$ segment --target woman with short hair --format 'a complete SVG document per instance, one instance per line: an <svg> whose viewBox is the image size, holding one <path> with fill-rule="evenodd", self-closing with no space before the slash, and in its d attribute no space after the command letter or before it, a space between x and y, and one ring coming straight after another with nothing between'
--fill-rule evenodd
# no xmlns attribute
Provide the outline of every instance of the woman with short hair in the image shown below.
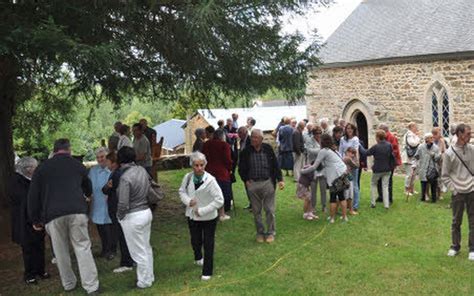
<svg viewBox="0 0 474 296"><path fill-rule="evenodd" d="M346 214L347 210L347 205L344 193L344 189L340 188L336 188L333 184L337 179L344 178L347 174L347 167L343 160L337 151L333 150L334 144L331 136L324 134L321 137L321 149L315 161L311 166L302 170L302 174L306 174L320 170L326 178L327 183L330 189L330 223L334 223L337 209L337 202L340 202L342 210L342 219L345 221L349 221Z"/></svg>
<svg viewBox="0 0 474 296"><path fill-rule="evenodd" d="M414 162L414 156L420 143L420 139L417 134L418 130L417 124L411 121L408 125L408 129L406 133L403 138L402 142L403 148L401 152L402 162L405 169L405 194L410 196L415 193L413 186L414 176L414 172L412 166Z"/></svg>
<svg viewBox="0 0 474 296"><path fill-rule="evenodd" d="M315 172L314 177L311 183L311 205L314 211L311 216L316 216L317 208L317 197L318 185L320 190L321 212L326 212L326 195L327 187L326 180L321 170ZM308 137L307 141L305 141L306 159L306 164L312 164L316 159L321 148L321 136L323 135L323 131L321 127L315 126L311 133L311 137Z"/></svg>
<svg viewBox="0 0 474 296"><path fill-rule="evenodd" d="M385 209L389 209L390 205L389 200L389 183L391 172L394 168L395 164L395 157L393 154L393 149L391 144L386 141L386 135L385 131L381 130L376 130L376 142L378 143L366 151L366 156L374 156L374 163L372 169L373 172L371 182L371 207L375 209L375 205L378 194L378 184L379 180L382 180L382 191L383 201Z"/></svg>
<svg viewBox="0 0 474 296"><path fill-rule="evenodd" d="M199 266L203 266L201 280L209 280L213 274L213 262L215 234L217 222L218 210L224 205L224 198L221 190L215 178L210 174L205 171L207 163L205 155L199 152L193 152L190 156L190 164L193 171L184 176L179 192L181 200L186 207L185 215L186 215L191 238L191 243L194 253L195 264ZM204 258L201 250L204 249Z"/></svg>
<svg viewBox="0 0 474 296"><path fill-rule="evenodd" d="M37 284L37 278L45 279L51 277L45 271L45 249L44 238L45 234L44 230L36 231L28 217L27 210L27 198L32 176L38 164L37 160L31 157L24 157L19 159L16 165L17 170L10 181L10 191L12 230L12 240L21 246L24 266L24 280L26 284Z"/></svg>
<svg viewBox="0 0 474 296"><path fill-rule="evenodd" d="M136 286L141 289L151 287L154 281L153 256L153 251L150 242L152 215L148 201L148 193L150 189L150 178L146 170L142 167L135 164L136 154L133 148L129 147L122 147L118 152L118 159L121 166L122 173L117 191L118 195L117 217L123 230L127 245L132 258L137 265L137 281Z"/></svg>
<svg viewBox="0 0 474 296"><path fill-rule="evenodd" d="M120 273L133 270L133 265L134 263L127 246L122 228L117 218L117 214L118 198L117 191L122 173L116 152L114 151L108 153L106 157L107 166L111 172L107 184L102 188L102 192L107 196L107 203L109 216L112 222L111 229L111 235L110 239L112 252L116 253L117 243L119 244L121 253L120 266L112 271L115 273Z"/></svg>
<svg viewBox="0 0 474 296"><path fill-rule="evenodd" d="M421 201L425 201L426 192L429 184L431 191L431 199L434 204L437 200L437 188L439 173L438 161L440 160L441 156L438 146L433 143L433 136L430 132L424 135L425 143L421 144L418 148L416 153L413 159L416 159L416 165L421 184ZM431 171L437 172L432 176Z"/></svg>

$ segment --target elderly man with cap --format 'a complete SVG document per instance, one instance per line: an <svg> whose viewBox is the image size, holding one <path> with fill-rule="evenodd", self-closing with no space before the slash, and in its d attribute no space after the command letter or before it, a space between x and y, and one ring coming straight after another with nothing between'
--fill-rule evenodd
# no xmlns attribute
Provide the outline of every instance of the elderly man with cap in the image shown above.
<svg viewBox="0 0 474 296"><path fill-rule="evenodd" d="M284 189L284 184L282 176L275 153L270 145L263 142L263 132L258 129L254 129L251 134L251 144L244 149L240 154L239 169L240 178L245 182L248 194L250 198L257 232L256 238L257 242L261 243L265 241L272 244L276 232L275 225L275 189L278 182L280 190ZM265 211L266 217L266 231L262 219L262 207Z"/></svg>

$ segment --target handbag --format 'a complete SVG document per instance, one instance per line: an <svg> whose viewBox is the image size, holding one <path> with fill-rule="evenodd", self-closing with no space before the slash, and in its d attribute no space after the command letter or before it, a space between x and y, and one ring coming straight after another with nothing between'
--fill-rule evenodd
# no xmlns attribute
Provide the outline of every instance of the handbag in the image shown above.
<svg viewBox="0 0 474 296"><path fill-rule="evenodd" d="M411 158L416 154L418 146L413 147L408 144L407 139L407 135L405 135L405 139L406 147L405 146L406 152L408 157Z"/></svg>
<svg viewBox="0 0 474 296"><path fill-rule="evenodd" d="M345 173L334 181L333 182L329 189L331 193L342 192L350 188L350 184L351 182L349 179L349 174Z"/></svg>
<svg viewBox="0 0 474 296"><path fill-rule="evenodd" d="M351 181L349 178L349 174L347 173L345 173L339 177L335 180L333 182L329 189L330 189L330 192L334 193L341 192L350 188ZM338 155L341 159L342 161L342 157L335 151L331 149L329 149Z"/></svg>
<svg viewBox="0 0 474 296"><path fill-rule="evenodd" d="M428 181L434 181L439 177L439 173L434 162L433 157L430 157L430 161L427 170L426 177Z"/></svg>
<svg viewBox="0 0 474 296"><path fill-rule="evenodd" d="M148 192L147 197L148 203L151 209L154 210L160 200L164 199L165 194L161 188L161 186L150 177L149 180L150 184L150 188Z"/></svg>

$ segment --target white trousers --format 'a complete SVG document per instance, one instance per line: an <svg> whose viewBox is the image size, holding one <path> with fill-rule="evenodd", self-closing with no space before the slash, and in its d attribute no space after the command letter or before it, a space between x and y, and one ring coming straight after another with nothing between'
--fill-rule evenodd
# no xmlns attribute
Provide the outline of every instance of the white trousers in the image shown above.
<svg viewBox="0 0 474 296"><path fill-rule="evenodd" d="M152 248L150 244L150 239L152 216L150 209L144 210L127 214L120 222L131 257L137 263L137 286L140 288L148 288L154 283L153 256Z"/></svg>

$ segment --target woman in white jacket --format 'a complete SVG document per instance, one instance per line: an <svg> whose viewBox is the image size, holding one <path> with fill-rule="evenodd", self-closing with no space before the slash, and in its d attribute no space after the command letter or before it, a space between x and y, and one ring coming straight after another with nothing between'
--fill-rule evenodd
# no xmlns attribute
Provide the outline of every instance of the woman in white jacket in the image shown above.
<svg viewBox="0 0 474 296"><path fill-rule="evenodd" d="M410 196L414 194L413 184L414 182L414 172L412 166L414 163L414 156L420 143L420 139L417 134L418 134L418 129L416 123L410 122L408 125L408 131L404 136L402 142L403 147L401 153L402 161L405 171L405 194Z"/></svg>
<svg viewBox="0 0 474 296"><path fill-rule="evenodd" d="M191 242L194 253L195 264L199 266L203 266L201 280L209 280L213 272L213 264L214 244L218 213L218 209L222 207L224 202L223 194L215 178L206 172L205 169L207 162L205 155L199 152L193 152L190 156L190 161L193 171L187 174L183 180L179 191L180 197L186 208L185 214L188 219L188 224L191 237ZM201 250L204 249L204 258Z"/></svg>

